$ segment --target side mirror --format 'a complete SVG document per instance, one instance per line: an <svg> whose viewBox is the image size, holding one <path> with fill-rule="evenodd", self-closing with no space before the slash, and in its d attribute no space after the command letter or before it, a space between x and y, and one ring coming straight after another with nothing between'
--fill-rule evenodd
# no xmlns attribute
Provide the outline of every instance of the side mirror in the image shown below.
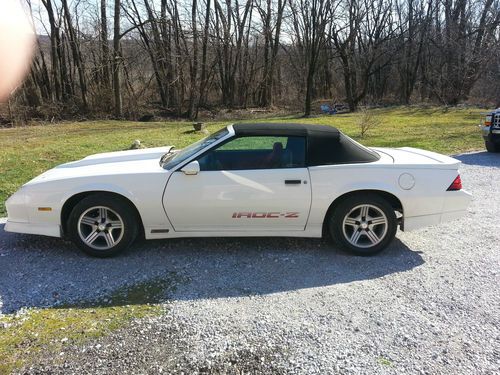
<svg viewBox="0 0 500 375"><path fill-rule="evenodd" d="M184 166L181 170L185 175L195 175L199 173L200 171L200 167L198 161L195 160Z"/></svg>

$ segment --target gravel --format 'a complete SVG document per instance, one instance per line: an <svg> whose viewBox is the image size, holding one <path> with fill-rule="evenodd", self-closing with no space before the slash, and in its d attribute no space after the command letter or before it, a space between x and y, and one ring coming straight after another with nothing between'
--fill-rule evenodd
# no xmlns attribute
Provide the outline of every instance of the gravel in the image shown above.
<svg viewBox="0 0 500 375"><path fill-rule="evenodd" d="M68 342L64 352L21 371L25 373L103 374L114 373L182 373L415 374L498 374L500 370L500 312L499 293L500 233L497 225L500 206L500 155L481 152L456 156L464 162L461 171L464 187L475 195L468 215L457 221L408 233L398 232L397 238L387 250L373 258L354 257L332 247L327 241L309 239L186 239L146 242L117 258L103 260L86 257L62 240L0 232L0 312L13 313L25 307L46 307L61 304L77 306L83 300L103 300L118 288L154 279L169 279L176 287L165 293L165 313L160 316L138 320L106 337L79 346Z"/></svg>

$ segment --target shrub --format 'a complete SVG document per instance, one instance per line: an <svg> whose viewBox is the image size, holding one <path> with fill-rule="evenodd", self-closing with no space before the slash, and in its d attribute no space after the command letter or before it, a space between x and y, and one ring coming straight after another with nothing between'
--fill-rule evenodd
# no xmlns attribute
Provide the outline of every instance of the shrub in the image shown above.
<svg viewBox="0 0 500 375"><path fill-rule="evenodd" d="M366 109L362 109L359 114L357 119L357 123L360 129L360 135L363 139L367 133L369 129L376 127L380 125L381 121L378 115L374 112Z"/></svg>

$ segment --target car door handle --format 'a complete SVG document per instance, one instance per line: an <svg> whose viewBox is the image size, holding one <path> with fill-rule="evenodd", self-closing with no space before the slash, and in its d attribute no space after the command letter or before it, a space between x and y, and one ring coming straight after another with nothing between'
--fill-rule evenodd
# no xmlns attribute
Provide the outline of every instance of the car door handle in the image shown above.
<svg viewBox="0 0 500 375"><path fill-rule="evenodd" d="M302 181L299 179L295 180L285 180L285 184L289 185L290 184L301 184Z"/></svg>

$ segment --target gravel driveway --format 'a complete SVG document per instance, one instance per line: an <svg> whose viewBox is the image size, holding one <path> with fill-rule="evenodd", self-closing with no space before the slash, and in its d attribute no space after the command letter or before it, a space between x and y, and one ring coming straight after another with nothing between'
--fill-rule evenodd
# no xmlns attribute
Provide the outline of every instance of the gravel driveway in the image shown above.
<svg viewBox="0 0 500 375"><path fill-rule="evenodd" d="M131 326L83 346L70 346L56 361L48 358L25 372L31 373L195 373L200 373L401 374L498 374L500 370L500 307L499 299L500 234L498 223L500 207L500 156L482 152L457 156L464 164L461 169L464 187L475 195L468 216L458 221L409 233L398 232L396 241L379 256L367 258L350 256L320 240L302 239L200 239L157 241L140 244L119 258L101 260L86 257L62 240L0 232L0 308L3 313L17 312L20 308L76 304L82 300L100 300L118 287L152 279L176 279L176 289L167 296L165 315L136 321Z"/></svg>

